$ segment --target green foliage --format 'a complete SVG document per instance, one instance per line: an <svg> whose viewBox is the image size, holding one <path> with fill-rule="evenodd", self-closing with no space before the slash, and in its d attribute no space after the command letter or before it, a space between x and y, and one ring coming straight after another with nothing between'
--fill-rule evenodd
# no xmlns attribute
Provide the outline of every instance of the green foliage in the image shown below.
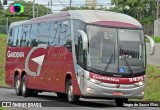
<svg viewBox="0 0 160 110"><path fill-rule="evenodd" d="M159 38L157 35L156 37L155 35L154 40L156 43L160 43L160 35Z"/></svg>
<svg viewBox="0 0 160 110"><path fill-rule="evenodd" d="M5 80L4 82L5 76L5 61L6 51L6 47L7 43L6 45L7 41L7 35L1 34L0 35L0 86L3 85L5 85Z"/></svg>
<svg viewBox="0 0 160 110"><path fill-rule="evenodd" d="M160 36L156 36L152 39L154 39L155 43L160 43ZM149 43L149 40L147 39L144 40L148 43Z"/></svg>
<svg viewBox="0 0 160 110"><path fill-rule="evenodd" d="M0 107L0 110L8 110L6 108L2 107Z"/></svg>
<svg viewBox="0 0 160 110"><path fill-rule="evenodd" d="M13 14L11 13L9 9L10 6L9 6L7 10L4 11L4 12L0 10L0 17L1 15L0 21L0 25L5 25L6 23L6 17L10 18L9 19L9 22L12 23L12 22L26 20L31 19L33 18L32 11L32 7L33 3L32 5L33 2L27 2L23 0L19 0L21 1L15 1L11 4L10 5L14 4L18 3L24 6L24 13L20 14L21 15ZM37 17L45 15L48 13L51 13L51 10L44 6L45 5L35 4L35 16Z"/></svg>
<svg viewBox="0 0 160 110"><path fill-rule="evenodd" d="M94 10L96 9L96 10L113 11L122 13L127 14L135 18L140 21L143 25L146 24L148 24L153 23L156 18L156 1L148 0L111 0L111 1L113 5L114 3L115 7L111 7L110 9L103 7L101 7L97 9L98 8L92 7L81 6L79 7L71 7L71 10ZM64 11L70 10L70 7L67 7L63 9L61 10Z"/></svg>
<svg viewBox="0 0 160 110"><path fill-rule="evenodd" d="M115 9L116 8L120 10L117 12L121 12L129 15L135 18L141 22L143 24L153 23L153 22L156 18L156 1L148 0L110 0L113 2L111 3L115 5Z"/></svg>
<svg viewBox="0 0 160 110"><path fill-rule="evenodd" d="M147 75L146 73L147 80L146 78L147 82L146 83L145 96L143 100L152 101L160 101L160 94L159 90L160 86L159 81L160 83L160 68L156 67L152 65L147 65Z"/></svg>
<svg viewBox="0 0 160 110"><path fill-rule="evenodd" d="M3 8L1 0L0 3L0 10L4 9Z"/></svg>
<svg viewBox="0 0 160 110"><path fill-rule="evenodd" d="M95 10L95 7L89 7L85 6L81 6L79 7L71 7L71 10ZM66 11L70 10L70 7L65 7L67 8L63 8L62 11Z"/></svg>

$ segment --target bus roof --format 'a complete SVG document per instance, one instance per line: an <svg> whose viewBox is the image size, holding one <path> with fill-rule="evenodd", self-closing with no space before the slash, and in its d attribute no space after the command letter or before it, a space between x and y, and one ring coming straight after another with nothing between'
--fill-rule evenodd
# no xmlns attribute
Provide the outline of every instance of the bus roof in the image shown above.
<svg viewBox="0 0 160 110"><path fill-rule="evenodd" d="M11 23L10 27L18 26L23 24L29 21L30 20L23 20L25 21L20 21Z"/></svg>
<svg viewBox="0 0 160 110"><path fill-rule="evenodd" d="M134 25L140 28L142 28L142 25L134 18L128 15L116 12L107 11L93 10L76 10L72 11L69 11L69 13L74 17L72 18L80 19L88 23L92 23L100 21L105 21L109 23L110 22L119 22L123 23L130 24Z"/></svg>
<svg viewBox="0 0 160 110"><path fill-rule="evenodd" d="M78 19L84 21L84 22L92 24L93 23L97 23L97 22L101 24L105 24L102 22L98 22L101 21L105 21L105 23L109 23L111 24L115 23L124 25L128 26L128 24L132 26L132 25L138 28L142 28L142 25L134 18L125 14L114 12L107 11L93 10L70 10L72 11L67 11L51 14L50 14L43 16L39 17L29 20L19 22L15 22L12 26L16 25L20 25L24 23L25 24L38 23L45 19L46 21L59 20L74 19ZM27 22L28 21L30 22Z"/></svg>

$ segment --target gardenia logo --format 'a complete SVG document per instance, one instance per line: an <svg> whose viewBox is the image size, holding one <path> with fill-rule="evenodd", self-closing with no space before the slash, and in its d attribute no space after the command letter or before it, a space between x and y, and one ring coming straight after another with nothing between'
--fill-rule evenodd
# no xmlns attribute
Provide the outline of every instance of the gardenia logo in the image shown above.
<svg viewBox="0 0 160 110"><path fill-rule="evenodd" d="M24 12L24 6L23 6L20 4L15 4L10 6L10 11L11 13L15 13L20 14Z"/></svg>

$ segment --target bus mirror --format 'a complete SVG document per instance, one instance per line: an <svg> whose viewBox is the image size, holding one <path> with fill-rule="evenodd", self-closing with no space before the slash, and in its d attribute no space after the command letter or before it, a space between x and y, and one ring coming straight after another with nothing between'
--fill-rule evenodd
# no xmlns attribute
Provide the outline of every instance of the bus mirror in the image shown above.
<svg viewBox="0 0 160 110"><path fill-rule="evenodd" d="M88 39L86 33L82 30L78 30L78 31L82 37L83 45L83 49L86 50L88 49Z"/></svg>
<svg viewBox="0 0 160 110"><path fill-rule="evenodd" d="M145 39L146 38L149 40L151 49L150 54L150 55L154 55L155 51L155 43L153 39L151 39L153 38L147 35L145 35Z"/></svg>

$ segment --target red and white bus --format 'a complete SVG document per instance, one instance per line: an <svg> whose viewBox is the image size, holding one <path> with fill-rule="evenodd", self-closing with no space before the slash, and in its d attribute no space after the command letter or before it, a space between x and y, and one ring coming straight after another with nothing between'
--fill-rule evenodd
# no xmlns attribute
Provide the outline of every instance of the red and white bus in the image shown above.
<svg viewBox="0 0 160 110"><path fill-rule="evenodd" d="M74 11L69 11L52 14L25 21L12 23L9 29L6 57L6 83L11 86L15 86L16 94L26 97L30 95L36 95L41 92L47 91L48 92L56 92L58 97L67 97L70 103L76 103L81 97L86 98L98 98L115 99L117 105L122 106L123 102L127 102L129 98L134 98L141 99L144 95L146 71L146 49L142 25L135 19L127 15L114 12L91 10L76 10ZM151 41L151 53L154 54L154 42L152 38L148 36L145 36Z"/></svg>

